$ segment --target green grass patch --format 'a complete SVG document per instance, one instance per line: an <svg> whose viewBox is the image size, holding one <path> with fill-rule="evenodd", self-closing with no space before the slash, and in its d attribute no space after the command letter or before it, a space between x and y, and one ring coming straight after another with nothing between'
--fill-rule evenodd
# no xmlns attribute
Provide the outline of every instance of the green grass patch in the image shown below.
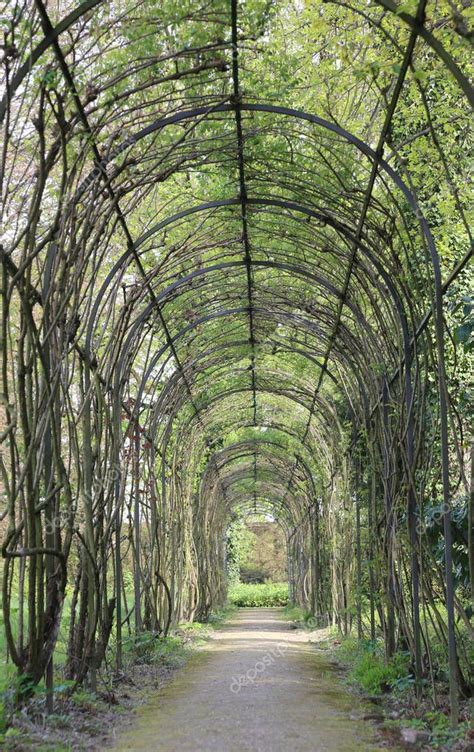
<svg viewBox="0 0 474 752"><path fill-rule="evenodd" d="M214 629L218 628L228 620L236 610L237 606L235 605L237 604L229 603L227 605L220 608L214 610L210 613L207 624Z"/></svg>
<svg viewBox="0 0 474 752"><path fill-rule="evenodd" d="M229 593L229 602L234 605L240 607L267 607L286 606L288 602L288 585L285 583L276 583L256 584L238 583L230 588Z"/></svg>
<svg viewBox="0 0 474 752"><path fill-rule="evenodd" d="M283 614L283 616L286 620L300 623L310 616L309 612L298 606L289 602L285 607Z"/></svg>
<svg viewBox="0 0 474 752"><path fill-rule="evenodd" d="M300 628L308 630L314 630L318 628L319 624L317 619L308 611L294 604L289 603L285 608L283 614L283 618L296 624Z"/></svg>

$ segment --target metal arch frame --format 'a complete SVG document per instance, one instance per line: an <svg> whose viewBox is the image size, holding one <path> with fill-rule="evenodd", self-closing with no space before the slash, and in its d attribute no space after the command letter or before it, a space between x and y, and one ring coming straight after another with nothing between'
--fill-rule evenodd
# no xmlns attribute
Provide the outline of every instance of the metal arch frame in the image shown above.
<svg viewBox="0 0 474 752"><path fill-rule="evenodd" d="M260 465L257 469L257 475L255 476L253 460L258 447L249 445L247 452L245 456L249 461L238 464L233 469L226 467L219 467L220 471L226 470L226 471L220 483L225 493L225 498L229 498L229 491L232 486L238 483L247 483L268 486L270 482L273 488L281 486L286 482L293 468L290 464L285 465L285 469L279 467L277 463L271 461L272 454L265 455L258 453L258 460ZM295 482L294 477L292 478L293 492L294 496L311 498L301 482ZM286 506L286 500L280 496L282 506ZM222 498L218 493L216 499ZM296 505L296 509L299 509L299 505ZM266 462L261 461L265 458ZM208 502L208 508L211 509Z"/></svg>
<svg viewBox="0 0 474 752"><path fill-rule="evenodd" d="M239 103L239 109L290 116L313 123L339 135L357 148L385 171L402 192L418 219L433 259L437 259L437 254L429 228L413 196L396 172L368 146L347 131L317 116L300 111L273 105L264 105ZM91 315L86 341L86 352L90 354L91 331L99 302L112 278L121 268L126 258L137 250L144 241L161 229L191 214L220 206L240 205L240 199L231 199L211 202L179 212L157 224L139 238L122 256L109 273L99 293ZM112 159L105 160L103 168L124 150L156 130L160 130L169 125L210 113L209 108L201 108L177 113L173 116L156 121L142 130L123 145L118 148ZM314 210L281 200L272 200L272 205L291 210L299 211L315 218L333 225L337 232L343 231L341 227L336 227L334 219ZM219 105L214 108L213 112L227 112L235 110L235 105ZM246 202L250 205L269 205L269 201L265 199L252 199L247 197ZM352 237L350 239L359 246L360 241ZM93 182L87 177L88 185Z"/></svg>
<svg viewBox="0 0 474 752"><path fill-rule="evenodd" d="M419 222L429 248L434 248L434 242L428 225L422 213L414 196L394 168L363 141L345 129L318 116L301 110L275 105L260 103L251 103L239 102L239 108L243 111L264 113L296 118L299 121L309 122L337 135L352 145L383 170L397 186L403 194ZM155 121L141 130L116 148L112 156L101 161L102 170L122 153L136 144L145 137L170 125L175 125L184 121L222 112L235 112L236 104L220 104L213 107L199 107L189 110L185 110ZM83 181L86 186L85 190L94 183L94 175L99 174L96 167ZM135 249L154 232L156 228L152 228L138 239L135 244ZM252 203L252 199L248 198L247 202ZM85 192L78 188L79 193Z"/></svg>
<svg viewBox="0 0 474 752"><path fill-rule="evenodd" d="M219 392L219 393L210 399L205 406L206 410L211 406L222 400L237 394L245 393L249 391L249 387L244 388L242 387ZM268 394L273 395L279 398L284 398L297 404L305 410L309 412L310 408L305 403L298 399L295 395L291 395L284 392L280 392L275 389L266 388L260 390L262 394ZM317 400L325 402L320 395ZM300 437L299 440L304 447L305 444ZM195 415L191 416L191 420L196 419Z"/></svg>
<svg viewBox="0 0 474 752"><path fill-rule="evenodd" d="M247 484L251 485L256 482L258 494L258 486L268 489L275 489L275 495L280 499L280 508L292 512L292 517L299 508L297 505L291 510L289 505L281 499L281 486L286 480L289 469L287 467L287 473L268 468L268 478L257 477L256 481L255 480L252 466L248 463L237 468L226 476L226 483L222 484L225 490L227 502L229 499L231 487L241 484ZM218 514L219 508L219 504L213 508L214 513ZM239 493L245 493L245 490L239 489Z"/></svg>
<svg viewBox="0 0 474 752"><path fill-rule="evenodd" d="M302 445L300 437L296 433L287 431L276 425L271 426L273 432L278 434L287 433L291 439L295 441L297 445L300 445L304 452L309 454L310 459L312 456L311 451L306 445ZM253 423L249 424L240 423L239 430L246 428L258 429L261 425L254 426ZM202 470L202 481L211 472L212 468L208 465ZM251 440L242 437L242 443L251 444ZM309 466L305 459L304 463L308 473L311 473ZM282 444L277 444L275 441L275 445L279 447L283 451L286 447ZM301 457L300 453L295 452L294 457ZM227 432L221 436L229 435Z"/></svg>
<svg viewBox="0 0 474 752"><path fill-rule="evenodd" d="M239 267L243 265L242 261L228 262L224 265L215 265L200 270L196 270L190 274L178 280L160 293L159 299L164 298L169 292L186 283L190 280L198 276L225 268ZM372 264L377 267L389 288L401 318L406 320L401 301L397 294L395 298L396 291L390 282L389 276L382 272L384 270L371 253L367 250L367 255ZM286 271L299 271L299 266L285 265L274 262L263 261L261 262L252 262L259 266L266 267L282 268ZM140 317L143 321L153 309L153 304L149 304L148 308ZM95 312L105 290L102 288L95 305ZM125 346L123 352L122 363L124 359L129 346L129 341ZM92 324L93 315L91 318L88 336L90 343ZM306 269L302 269L301 273L308 277L308 273ZM186 327L179 333L183 332L191 327ZM131 341L132 333L129 333L129 340ZM315 281L320 281L315 275ZM110 274L106 282L109 283ZM334 287L332 291L337 292ZM353 311L357 317L357 312Z"/></svg>
<svg viewBox="0 0 474 752"><path fill-rule="evenodd" d="M442 455L443 483L445 504L449 502L449 461L447 441L447 425L446 406L445 383L446 378L444 364L444 330L442 314L442 299L443 287L440 274L439 263L435 246L431 247L428 242L435 279L435 299L433 307L434 314L438 353L438 365L439 369L438 378L438 382L440 398ZM418 33L426 38L426 31L423 25L423 20L418 19L418 13L416 20L409 16L403 20L411 25L413 29L413 36L410 38L414 39ZM447 580L448 601L451 605L452 599L452 569L450 560L446 559L446 568L449 574ZM45 37L41 44L46 43L46 47L53 43L61 31L56 27L55 29L51 28L49 32L45 33ZM446 551L450 550L450 543L447 532L449 528L449 507L444 516L445 525ZM241 103L239 98L234 105L234 110L237 117L240 116ZM375 154L377 159L373 161L376 172L380 164L378 150ZM85 10L82 5L80 9L76 9L76 18L80 17ZM452 627L452 616L448 610L448 626ZM193 396L188 386L188 388L191 405L193 402ZM450 642L450 663L453 664L451 651L452 645ZM366 200L371 202L370 188ZM175 354L174 356L179 368L183 371ZM448 62L444 61L449 68L449 63L453 59L448 57ZM73 93L75 87L69 74L69 79L72 84ZM173 350L172 342L168 341L168 346ZM390 3L381 3L386 7L390 7ZM166 323L162 321L163 327L166 333ZM236 8L236 0L233 0L233 8ZM343 300L343 305L346 304L344 291ZM407 361L405 371L408 371L408 356ZM322 373L325 373L326 364L324 364ZM386 110L390 112L390 105ZM455 75L458 70L455 66ZM409 55L408 46L406 54ZM408 388L406 388L406 393L408 396ZM424 7L422 2L419 7ZM66 66L66 72L68 75L67 64ZM37 4L41 7L41 1ZM148 283L145 278L145 285ZM249 300L249 307L252 305ZM93 6L89 3L89 8ZM184 372L182 377L185 379ZM239 93L237 85L237 94ZM241 204L243 200L241 196ZM463 85L461 82L461 89Z"/></svg>
<svg viewBox="0 0 474 752"><path fill-rule="evenodd" d="M274 504L270 499L262 498L257 499L257 514L268 515L272 516L276 524L280 526L286 539L290 533L290 527L288 522L285 517L280 517ZM254 502L248 502L236 500L232 504L230 511L233 514L237 517L249 517L255 514L254 507ZM226 532L232 521L232 517L227 524ZM233 511L237 509L237 514Z"/></svg>
<svg viewBox="0 0 474 752"><path fill-rule="evenodd" d="M168 381L164 389L160 392L160 396L157 403L153 405L153 410L158 413L162 404L166 401L167 397L167 393L171 388L175 388L177 381L180 377L179 371L175 371L172 379L168 379ZM178 403L174 410L169 415L168 420L174 420L177 414L177 412L180 408ZM186 370L192 370L192 364L199 359L199 357L190 363L186 363ZM308 355L303 350L298 353L304 357ZM148 375L142 382L141 388L144 388ZM165 363L160 370L161 373L167 362L169 362L169 357L165 362ZM221 345L216 349L225 349L226 345ZM159 380L160 374L156 374L154 378ZM354 373L357 379L360 380L356 371ZM212 350L210 351L206 351L206 355L213 352ZM222 366L216 365L217 369ZM292 349L287 347L286 349L288 350ZM234 345L237 343L231 343ZM302 321L305 322L304 318ZM352 368L354 365L352 363ZM218 361L215 363L218 364ZM136 402L139 403L139 400ZM140 390L140 394L142 393Z"/></svg>
<svg viewBox="0 0 474 752"><path fill-rule="evenodd" d="M240 102L238 107L243 111L256 112L286 116L295 118L299 121L309 122L337 135L355 147L363 154L384 171L401 191L419 222L429 248L436 253L434 242L428 225L412 193L398 174L383 158L379 156L363 141L346 130L318 116L303 111L276 105L272 105ZM116 152L109 158L101 161L102 170L124 151L138 143L143 138L170 125L174 125L183 121L221 112L234 112L237 105L231 104L216 105L210 112L208 107L199 107L192 110L181 111L171 116L160 119L142 129L117 148ZM133 245L135 251L150 236L169 224L201 209L194 207L165 220L165 224L159 223L142 235ZM330 221L326 215L315 212L311 216L324 221ZM84 181L89 188L93 183L94 170ZM222 206L222 202L208 202L207 208ZM258 205L259 200L248 197L247 202L251 205ZM240 205L240 199L231 199L236 205ZM121 260L131 253L130 249L123 255ZM280 205L285 208L292 207L284 207L284 201Z"/></svg>
<svg viewBox="0 0 474 752"><path fill-rule="evenodd" d="M440 368L440 378L444 383L444 349L443 334L439 332L439 328L443 331L442 310L442 296L440 292L442 285L438 255L428 226L424 218L420 213L416 201L396 172L365 144L341 129L315 116L310 116L304 113L286 108L280 108L273 106L265 108L261 105L244 105L243 107L255 111L270 111L278 114L293 115L325 127L329 130L337 133L354 145L367 156L371 157L374 164L383 168L402 192L412 209L416 214L429 249L435 276L435 291L437 318L437 328L438 358L441 363ZM156 129L172 122L178 122L182 119L200 114L205 114L203 108L199 108L191 113L180 113L173 117L159 121L159 125L155 124L142 131L135 137L135 141ZM447 440L447 426L444 426L442 431L443 439L443 466L447 465L448 459ZM445 483L445 504L449 505L449 484ZM222 105L215 111L222 110L236 109L235 105ZM441 409L444 423L446 423L446 404ZM442 477L449 477L446 468ZM444 397L440 391L440 399L443 403ZM237 105L242 108L242 102Z"/></svg>
<svg viewBox="0 0 474 752"><path fill-rule="evenodd" d="M415 339L425 328L432 314L432 310L428 311L423 318L421 323L417 328L407 348L406 343L407 333L405 328L407 324L406 317L401 300L395 288L391 283L388 275L383 274L384 281L389 287L391 295L394 300L401 321L405 345L405 360L408 351L413 345ZM212 202L180 212L155 226L139 239L138 244L144 243L144 238L149 236L163 227L190 214L221 206L237 205L239 200L234 198L233 200ZM125 258L129 255L130 251L126 251L109 274L99 294L89 321L87 346L86 351L90 346L90 340L92 336L93 321L97 312L99 303L114 274L119 270ZM295 211L299 211L317 219L328 219L325 215L292 202L273 201L269 202L264 199L258 199L256 205L266 205L270 204ZM172 289L207 271L205 270L196 270L166 289ZM374 257L370 250L361 246L372 264L377 267L380 275L383 269ZM228 262L236 266L243 265L243 262ZM262 266L271 266L271 262L261 262ZM215 265L208 270L218 270L220 265ZM463 266L467 263L469 255L463 259ZM391 383L395 379L400 368L391 379ZM448 288L444 285L443 292ZM463 267L457 266L459 271ZM149 309L154 308L151 303ZM253 202L249 198L249 203ZM339 232L340 227L336 228Z"/></svg>
<svg viewBox="0 0 474 752"><path fill-rule="evenodd" d="M445 514L445 537L447 541L446 549L450 549L449 494L447 407L445 399L445 378L442 303L442 284L439 259L435 245L425 218L420 212L416 201L399 176L382 158L365 144L342 129L315 116L311 116L303 112L274 106L246 105L240 102L233 105L222 105L214 111L224 111L244 109L252 111L271 112L275 114L290 115L317 124L341 136L354 145L363 153L372 159L373 164L383 169L402 192L417 217L428 247L435 278L435 303L434 310L436 321L436 332L439 368L441 413L442 417L442 426L444 502L447 510ZM159 125L153 124L139 133L135 138L135 142L153 131L166 125L206 113L202 107L187 113L179 113L171 118L162 120ZM446 561L446 568L448 575L448 588L452 602L452 562ZM450 643L451 663L455 646ZM448 620L453 624L454 614L452 609ZM343 304L347 304L346 296L344 292ZM321 374L316 393L318 390L324 370Z"/></svg>
<svg viewBox="0 0 474 752"><path fill-rule="evenodd" d="M235 308L221 309L196 319L188 324L171 337L173 342L177 341L188 332L194 330L202 324L216 319L246 312L246 306L240 306ZM117 395L119 393L123 370L125 366L125 361L132 344L136 332L153 308L151 307L136 320L131 331L130 331L122 350L122 355L117 365L120 367L115 370L115 389ZM139 395L140 400L145 384L149 376L162 356L169 348L168 342L157 351L150 362L142 380ZM276 314L276 318L287 319L293 321L307 322L309 330L313 329L315 325L308 321L303 317L298 317L280 311ZM269 313L266 308L255 307L256 311L261 314Z"/></svg>
<svg viewBox="0 0 474 752"><path fill-rule="evenodd" d="M298 328L304 329L316 335L321 333L314 323L302 317L298 317L282 311L275 313L264 308L256 307L255 310L265 319L267 314L274 316L276 320L286 321L287 325L291 326L292 322L300 325ZM189 324L174 335L174 341L176 341L187 332L197 328L204 323L228 316L232 316L236 314L245 313L246 307L238 307L240 308L220 309L212 313L200 318ZM147 381L160 358L168 349L168 345L163 345L155 354L148 365L141 381L137 398L137 402L140 402ZM321 367L319 363L316 364Z"/></svg>
<svg viewBox="0 0 474 752"><path fill-rule="evenodd" d="M179 404L174 413L169 415L165 431L165 435L161 442L161 453L164 453L170 434L171 426L180 408ZM200 410L208 410L211 405L216 405L222 400L227 399L227 397L239 392L239 390L233 390L225 392L220 392L215 396L211 402L200 408ZM194 413L179 429L178 437L183 432L189 434L192 422L197 418ZM306 445L307 436L302 438L296 434L286 431L290 435L308 451L312 451L310 447ZM154 426L158 419L158 410L156 410L155 417L151 422L150 429L152 434L156 435ZM271 391L273 395L290 398L286 392L280 392L276 389ZM322 401L325 409L331 411L331 407L320 395L318 399ZM334 426L335 419L337 424L337 417L333 412L329 423ZM283 430L281 426L266 426L274 429ZM269 389L261 389L262 394L266 391L270 393ZM328 416L324 415L324 420L329 420ZM203 425L203 428L207 429L207 425ZM244 423L245 427L250 427ZM312 409L314 410L314 404Z"/></svg>
<svg viewBox="0 0 474 752"><path fill-rule="evenodd" d="M470 104L474 107L474 91L468 79L462 72L453 58L438 39L422 25L418 23L416 18L405 12L400 12L392 0L375 0L379 5L400 19L412 29L416 27L417 32L432 49L448 69L459 85ZM49 34L44 36L17 71L11 82L13 94L33 67L54 42L77 21L98 5L102 4L105 0L84 0L77 8L65 16L53 29ZM7 100L5 96L0 103L0 125L6 113ZM377 28L377 23L367 15L367 20L373 27Z"/></svg>
<svg viewBox="0 0 474 752"><path fill-rule="evenodd" d="M263 446L265 450L268 447L275 447L282 451L286 450L285 446L269 439L263 438L242 439L244 440L226 446L215 452L215 464L220 469L243 456L249 456L245 454L241 455L235 455L234 451L243 451L256 445ZM311 471L303 459L302 464L305 470L306 476L314 493L315 491L314 480ZM279 457L284 461L286 457Z"/></svg>
<svg viewBox="0 0 474 752"><path fill-rule="evenodd" d="M291 528L290 521L285 514L280 516L280 511L273 500L262 495L256 499L257 514L270 515L274 518L275 523L280 526L287 540L290 534ZM245 499L235 498L229 505L229 516L225 529L225 533L232 521L232 515L246 517L255 514L255 501L250 502Z"/></svg>
<svg viewBox="0 0 474 752"><path fill-rule="evenodd" d="M302 111L275 105L251 104L240 102L238 106L243 111L263 112L294 117L300 120L306 120L340 136L353 145L368 157L384 171L401 191L418 220L429 250L435 278L435 296L438 300L443 295L439 258L429 227L413 195L395 170L366 144L346 130L317 116ZM200 107L192 110L177 113L172 116L156 121L140 131L125 144L118 148L117 153L113 158L130 146L134 144L147 135L168 125L175 124L184 120L209 114L209 108ZM214 106L211 113L234 111L236 107L233 103ZM442 300L437 301L437 319L442 321ZM461 263L466 264L472 255L472 249ZM106 166L110 160L105 160L102 166ZM139 240L144 241L148 233ZM252 199L246 199L250 205ZM152 230L158 230L156 226ZM135 244L135 250L139 247ZM187 214L192 213L189 209Z"/></svg>
<svg viewBox="0 0 474 752"><path fill-rule="evenodd" d="M246 202L251 206L275 207L300 213L332 226L335 231L342 234L350 241L355 241L351 230L330 216L295 202L277 199L252 198L248 197ZM212 209L239 206L240 202L238 198L233 199L225 199L208 202L180 211L156 224L135 242L135 252L152 235L182 219L191 215L207 211ZM133 249L127 249L113 266L97 294L95 303L92 308L88 323L85 348L87 354L91 356L91 345L94 323L103 298L115 275L123 271L124 264L133 253ZM205 269L197 269L168 286L164 292L169 293L180 285L184 284L205 273ZM242 266L246 263L241 260L233 262L227 262L220 264L215 264L208 268L213 271L228 268ZM375 266L374 257L366 245L359 241L359 247L362 251L371 261ZM271 267L273 263L276 268L283 268L278 266L278 262L271 262L263 261L252 261L252 265L256 264ZM301 272L305 274L309 272L305 269ZM163 295L159 295L158 301L162 299ZM153 305L153 301L149 306L150 311ZM338 291L333 291L336 296Z"/></svg>
<svg viewBox="0 0 474 752"><path fill-rule="evenodd" d="M226 466L236 461L242 457L255 457L255 448L263 446L265 451L269 447L275 447L282 451L285 451L285 447L277 442L266 439L255 439L251 440L242 440L241 442L227 446L215 453L215 463L218 470L222 472ZM276 455L285 465L285 460L289 461L291 456L293 456L297 459L304 469L305 483L308 483L312 493L310 496L316 497L316 492L313 474L311 470L306 463L300 456L296 454L282 457L278 454ZM235 456L232 452L236 450L241 451L247 450L246 454L239 455ZM270 457L274 456L271 451L262 453ZM289 483L291 484L294 480L294 474L292 471ZM225 483L226 474L222 478L223 486ZM225 455L222 463L218 462L223 455ZM281 503L285 504L285 498L283 498ZM297 488L301 488L300 483Z"/></svg>
<svg viewBox="0 0 474 752"><path fill-rule="evenodd" d="M280 108L276 107L272 110L281 114L296 114L304 119L308 119L314 122L322 122L320 118L318 120L317 116L310 116L304 113L286 108ZM51 26L49 19L42 3L38 0L37 4L43 17L44 23L48 32L51 37L51 43L55 43L56 38L54 35L54 30ZM56 52L60 59L64 74L71 86L72 78L63 57L58 45L56 43ZM430 251L434 267L439 266L435 248L428 243ZM232 22L233 34L236 27L236 12L237 6L235 2L232 5ZM233 104L232 107L236 112L240 112L242 108L242 102L238 101ZM76 94L79 111L82 118L87 124L87 120ZM245 105L249 109L262 109L262 105L257 105ZM356 139L359 149L362 145L362 150L369 148L362 143L359 139ZM424 218L419 216L423 231L427 229L426 223L424 223ZM381 164L380 155L376 153L375 156L375 162L377 165ZM328 126L330 130L334 130L338 128L332 124L325 122L325 126ZM414 33L410 39L410 45L416 37L417 31L415 28ZM405 187L406 196L411 204L410 195ZM406 55L407 63L409 63L409 59L408 46ZM437 293L436 297L438 298L438 280L436 280ZM440 344L438 337L438 350L442 345L443 343ZM205 115L209 115L209 110L207 107ZM345 131L344 135L345 139L349 135ZM399 177L393 172L392 179L394 174L396 179ZM437 272L435 267L435 279L437 276ZM238 74L238 67L236 63L235 65ZM347 139L353 141L354 137ZM420 23L420 27L422 27L423 23ZM153 129L153 125L148 127ZM96 154L98 152L94 146ZM103 167L102 162L100 162L101 167ZM235 51L235 56L236 58L237 51ZM226 105L222 105L222 107L226 107ZM217 112L219 108L215 108ZM183 117L182 112L180 117ZM402 185L402 191L404 186Z"/></svg>
<svg viewBox="0 0 474 752"><path fill-rule="evenodd" d="M236 424L235 419L232 424L227 427L227 431L221 435L221 439L227 436L229 431L242 431L248 429L259 431L263 428L279 434L284 434L297 444L311 457L315 454L316 448L313 449L311 445L306 443L303 443L301 438L295 431L291 431L284 423L267 423L259 422L256 427L251 423L242 422Z"/></svg>
<svg viewBox="0 0 474 752"><path fill-rule="evenodd" d="M242 392L246 390L227 390L227 392L222 391L215 395L210 402L206 405L206 409L216 406L219 402ZM191 415L188 420L180 429L180 433L184 432L189 434L191 422L197 417L195 415ZM274 394L277 397L291 398L285 393L280 393L275 390L272 391L268 390L262 390L262 393ZM288 432L294 438L305 447L307 451L312 452L311 447L306 445L301 438L295 434ZM272 428L282 430L281 426L272 425ZM260 427L264 424L258 423L257 427L252 425L253 429ZM246 423L242 423L241 428L250 426ZM326 409L330 409L330 405L325 405ZM263 427L269 427L266 423ZM321 400L324 402L323 398L318 398Z"/></svg>
<svg viewBox="0 0 474 752"><path fill-rule="evenodd" d="M161 417L159 413L160 405L166 398L166 392L171 386L171 381L168 380L165 390L160 395L160 401L154 407L155 417L151 419L150 430L152 435L156 437L156 424ZM183 404L182 400L167 417L167 426L165 430L166 435L170 436L171 426ZM359 383L360 388L363 389L363 382L357 372L358 371L354 371L354 375ZM165 452L165 447L167 440L164 436L161 446L161 453ZM288 396L285 391L280 393L278 390L273 390L274 395ZM224 399L228 394L221 392L215 397ZM199 412L209 409L209 404L199 407ZM191 415L188 422L193 421L196 415ZM175 371L175 377L179 378L179 373ZM190 431L190 423L186 428ZM183 426L180 431L187 429ZM202 428L208 429L207 425ZM298 438L301 442L301 437ZM266 391L262 389L261 392Z"/></svg>
<svg viewBox="0 0 474 752"><path fill-rule="evenodd" d="M161 403L166 399L166 395L167 391L171 388L171 380L168 380L166 385L164 391L161 392L159 401L154 406L154 410L158 413ZM352 364L352 370L354 370L354 374L358 383L360 388L364 391L364 383L357 371L353 369L354 364ZM170 414L168 419L169 423L174 420L180 407L178 404L174 411ZM179 377L179 373L177 370L174 375L176 381ZM142 382L142 389L146 381L147 376ZM300 352L304 356L306 353L303 351ZM169 357L164 363L169 362ZM158 414L155 419L158 420ZM155 377L159 379L159 375ZM140 394L142 393L140 390Z"/></svg>

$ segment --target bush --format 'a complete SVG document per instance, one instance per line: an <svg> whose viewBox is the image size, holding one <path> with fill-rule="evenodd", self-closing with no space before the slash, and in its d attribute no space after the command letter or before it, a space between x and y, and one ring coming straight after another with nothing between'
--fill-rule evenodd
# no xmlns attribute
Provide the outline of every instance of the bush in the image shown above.
<svg viewBox="0 0 474 752"><path fill-rule="evenodd" d="M240 607L266 607L285 606L288 602L288 585L284 583L250 584L240 583L230 588L229 593L229 602Z"/></svg>
<svg viewBox="0 0 474 752"><path fill-rule="evenodd" d="M405 682L410 682L411 678L408 672L409 668L409 656L405 653L396 653L391 660L387 663L372 643L368 643L363 646L361 653L355 659L349 676L370 694L376 695L382 692L387 692L398 687L402 689Z"/></svg>
<svg viewBox="0 0 474 752"><path fill-rule="evenodd" d="M284 616L288 621L292 621L300 624L307 621L307 619L311 616L310 612L309 612L293 603L288 603L284 611Z"/></svg>
<svg viewBox="0 0 474 752"><path fill-rule="evenodd" d="M136 636L131 637L124 641L125 655L132 664L159 664L169 667L180 666L184 659L186 650L182 640L179 637L173 636L162 637L150 632L145 631Z"/></svg>

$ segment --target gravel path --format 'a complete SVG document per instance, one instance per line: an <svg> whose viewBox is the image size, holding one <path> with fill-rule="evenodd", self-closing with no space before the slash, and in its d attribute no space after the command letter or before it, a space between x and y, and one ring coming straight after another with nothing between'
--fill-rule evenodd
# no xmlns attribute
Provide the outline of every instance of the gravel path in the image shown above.
<svg viewBox="0 0 474 752"><path fill-rule="evenodd" d="M281 609L263 609L241 609L225 627L215 633L206 648L193 657L168 685L150 698L150 702L139 711L134 725L117 739L116 752L162 750L168 752L202 751L237 752L343 752L381 749L376 745L374 729L368 721L350 720L354 713L363 712L357 702L337 681L333 670L324 657L310 644L311 634L295 629L281 619Z"/></svg>

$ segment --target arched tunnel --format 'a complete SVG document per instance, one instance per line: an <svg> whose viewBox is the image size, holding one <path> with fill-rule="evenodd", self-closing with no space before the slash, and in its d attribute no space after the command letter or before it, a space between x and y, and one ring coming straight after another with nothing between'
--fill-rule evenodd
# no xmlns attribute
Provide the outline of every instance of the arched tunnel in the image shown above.
<svg viewBox="0 0 474 752"><path fill-rule="evenodd" d="M226 601L226 532L231 521L253 512L278 521L286 539L290 600L313 614L327 613L333 626L369 639L383 638L389 657L401 643L408 652L419 692L429 671L429 628L433 622L447 651L452 715L473 684L465 659L473 569L471 450L472 410L472 247L468 221L469 67L470 38L461 11L442 3L248 1L103 3L30 1L11 4L11 19L4 23L3 95L0 112L3 130L2 357L3 610L8 657L22 674L53 683L53 654L69 602L67 677L93 681L109 650L121 666L123 631L132 615L136 629L164 635L185 620L204 619ZM14 588L20 588L19 609L10 605Z"/></svg>

